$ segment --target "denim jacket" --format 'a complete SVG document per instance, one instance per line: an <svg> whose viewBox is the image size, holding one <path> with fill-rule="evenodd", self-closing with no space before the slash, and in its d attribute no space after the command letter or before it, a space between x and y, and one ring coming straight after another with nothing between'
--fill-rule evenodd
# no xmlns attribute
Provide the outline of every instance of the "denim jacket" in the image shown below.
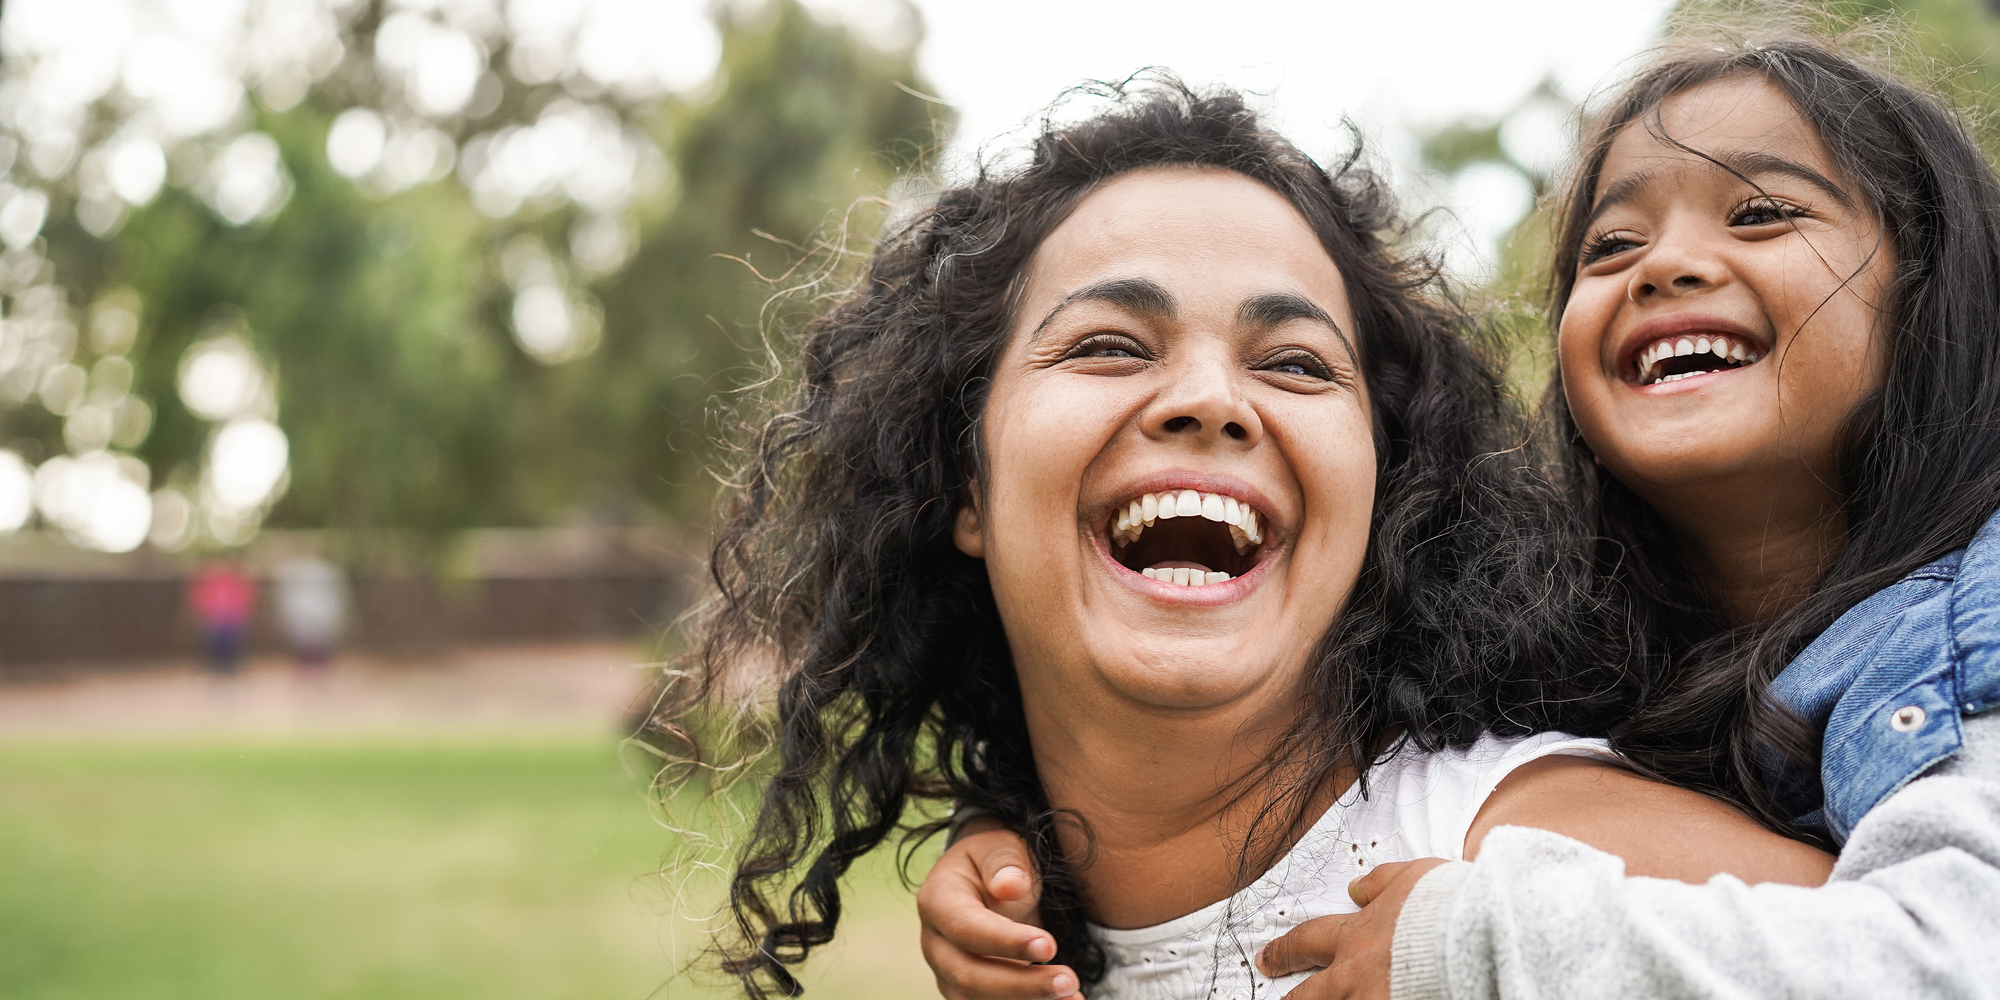
<svg viewBox="0 0 2000 1000"><path fill-rule="evenodd" d="M1930 767L1957 754L1963 743L1961 719L2000 704L2000 513L1984 524L1969 546L1930 563L1850 609L1819 636L1774 681L1770 694L1813 725L1825 727L1819 780L1778 780L1777 793L1802 828L1822 830L1843 844L1863 815Z"/></svg>

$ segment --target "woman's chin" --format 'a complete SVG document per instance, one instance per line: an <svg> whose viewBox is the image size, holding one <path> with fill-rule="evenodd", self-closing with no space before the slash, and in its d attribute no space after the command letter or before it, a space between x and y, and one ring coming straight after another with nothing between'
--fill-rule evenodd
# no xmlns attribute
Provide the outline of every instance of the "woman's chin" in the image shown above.
<svg viewBox="0 0 2000 1000"><path fill-rule="evenodd" d="M1287 657L1256 635L1215 634L1203 636L1143 636L1134 648L1097 651L1095 672L1112 695L1136 708L1178 712L1199 712L1223 708L1251 697L1277 683L1298 683L1304 663L1295 650Z"/></svg>

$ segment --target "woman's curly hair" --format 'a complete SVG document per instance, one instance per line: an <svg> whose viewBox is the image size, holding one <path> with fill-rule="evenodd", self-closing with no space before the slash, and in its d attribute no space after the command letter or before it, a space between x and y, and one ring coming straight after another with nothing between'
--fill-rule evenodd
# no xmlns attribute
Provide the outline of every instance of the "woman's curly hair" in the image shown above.
<svg viewBox="0 0 2000 1000"><path fill-rule="evenodd" d="M912 800L955 801L988 810L1025 834L1045 879L1040 911L1065 961L1090 985L1103 973L1035 766L1012 662L983 564L954 547L954 518L980 468L980 424L992 368L1008 336L1025 269L1037 247L1099 183L1129 171L1170 165L1230 170L1269 185L1303 215L1340 271L1351 302L1374 413L1378 476L1370 548L1348 605L1309 661L1308 694L1269 766L1285 804L1267 813L1263 851L1244 844L1242 875L1253 877L1282 849L1310 794L1341 764L1365 766L1407 739L1429 748L1470 743L1482 730L1601 732L1625 710L1628 688L1617 616L1591 598L1587 555L1542 486L1516 411L1464 312L1433 291L1437 269L1396 247L1406 234L1387 184L1361 164L1359 145L1329 170L1268 129L1234 92L1200 93L1158 73L1086 91L1110 106L1082 123L1045 128L1020 166L982 169L881 240L857 286L803 329L790 397L753 428L711 559L714 590L684 684L648 724L698 758L681 720L735 685L730 672L776 673L775 763L730 888L739 943L723 946L725 965L754 997L798 991L788 967L831 939L842 909L838 881L853 862L897 831Z"/></svg>

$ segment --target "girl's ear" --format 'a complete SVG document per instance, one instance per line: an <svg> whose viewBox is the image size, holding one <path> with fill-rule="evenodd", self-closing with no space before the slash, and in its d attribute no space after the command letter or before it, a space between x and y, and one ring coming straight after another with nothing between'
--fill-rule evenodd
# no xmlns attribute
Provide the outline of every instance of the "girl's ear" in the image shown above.
<svg viewBox="0 0 2000 1000"><path fill-rule="evenodd" d="M954 543L965 555L983 560L984 554L983 522L976 506L976 501L969 497L956 513L954 532Z"/></svg>

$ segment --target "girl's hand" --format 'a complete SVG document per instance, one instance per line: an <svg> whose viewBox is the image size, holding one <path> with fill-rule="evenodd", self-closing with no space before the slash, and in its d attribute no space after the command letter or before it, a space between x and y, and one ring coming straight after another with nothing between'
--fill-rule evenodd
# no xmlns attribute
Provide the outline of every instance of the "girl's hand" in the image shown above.
<svg viewBox="0 0 2000 1000"><path fill-rule="evenodd" d="M1384 864L1348 885L1349 896L1363 908L1358 913L1320 917L1304 922L1265 947L1256 959L1259 971L1270 978L1315 968L1322 969L1286 995L1301 1000L1388 1000L1390 993L1391 948L1396 924L1407 896L1424 874L1446 861L1436 858Z"/></svg>
<svg viewBox="0 0 2000 1000"><path fill-rule="evenodd" d="M923 953L946 1000L1052 1000L1077 994L1077 977L1069 967L1033 965L1053 958L1056 948L1053 938L1039 927L1038 903L1039 887L1026 846L1020 837L990 817L972 819L926 877L917 895Z"/></svg>

